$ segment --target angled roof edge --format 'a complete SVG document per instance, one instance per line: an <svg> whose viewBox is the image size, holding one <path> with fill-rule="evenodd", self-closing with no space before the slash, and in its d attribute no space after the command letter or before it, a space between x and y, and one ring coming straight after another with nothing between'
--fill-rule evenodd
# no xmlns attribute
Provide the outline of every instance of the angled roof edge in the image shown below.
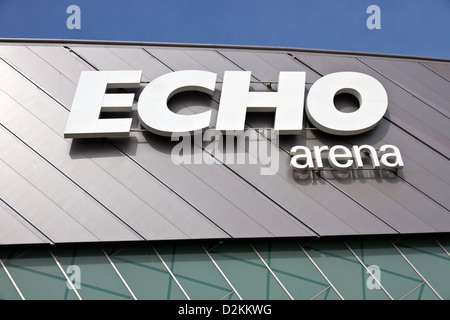
<svg viewBox="0 0 450 320"><path fill-rule="evenodd" d="M0 38L0 43L19 44L47 44L64 45L71 44L102 45L127 46L146 46L163 47L184 48L188 47L193 48L210 48L230 49L253 50L280 51L286 51L310 53L325 54L355 55L364 56L382 57L408 59L446 62L449 63L450 59L434 57L381 53L377 53L339 50L315 49L309 48L285 47L259 46L244 45L210 44L188 43L154 42L130 41L95 40L71 39L45 39L11 38Z"/></svg>

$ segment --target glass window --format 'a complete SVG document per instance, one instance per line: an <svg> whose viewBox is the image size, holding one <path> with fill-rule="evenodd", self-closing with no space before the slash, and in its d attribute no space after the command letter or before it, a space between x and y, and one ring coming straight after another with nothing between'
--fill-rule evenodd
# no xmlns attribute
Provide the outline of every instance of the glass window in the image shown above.
<svg viewBox="0 0 450 320"><path fill-rule="evenodd" d="M437 292L442 299L450 299L450 279L449 275L450 265L450 258L444 250L430 237L405 237L396 242L396 244L399 249L414 266L418 271Z"/></svg>
<svg viewBox="0 0 450 320"><path fill-rule="evenodd" d="M289 297L249 245L248 243L241 241L225 240L220 245L216 246L209 251L213 258L228 278L239 294L243 299L268 300L290 299Z"/></svg>
<svg viewBox="0 0 450 320"><path fill-rule="evenodd" d="M341 300L341 299L336 292L330 285L329 287L323 290L313 297L312 298L311 300Z"/></svg>
<svg viewBox="0 0 450 320"><path fill-rule="evenodd" d="M380 283L394 299L401 299L405 297L414 289L423 291L424 287L419 286L424 282L414 270L405 260L387 238L373 238L353 238L345 241L364 264L379 281ZM367 287L371 290L380 290L378 284L370 277L366 271L366 279ZM408 298L410 298L418 295L413 295Z"/></svg>
<svg viewBox="0 0 450 320"><path fill-rule="evenodd" d="M305 245L304 248L307 253L319 267L340 294L346 299L354 299L359 300L372 299L374 300L389 299L389 296L382 290L372 290L367 287L367 271L340 239L332 238L321 238L315 239Z"/></svg>
<svg viewBox="0 0 450 320"><path fill-rule="evenodd" d="M389 295L394 299L417 300L450 299L450 237L447 233L434 236L415 235L392 237L392 241L386 237L326 237L314 239L274 239L182 241L170 241L121 243L9 246L0 246L0 258L5 267L0 264L0 300L22 299L6 271L10 274L25 299L40 299L51 300L78 299L76 292L84 299L132 299L133 295L140 300L180 300L187 299L183 291L192 299L223 299L270 300L294 298L298 300L315 299L355 299L389 299ZM76 291L68 285L64 271L77 289ZM382 287L370 276L367 269L377 278Z"/></svg>
<svg viewBox="0 0 450 320"><path fill-rule="evenodd" d="M340 299L339 297L326 280L303 252L295 240L252 240L252 244L285 287L294 299L304 300L309 299Z"/></svg>
<svg viewBox="0 0 450 320"><path fill-rule="evenodd" d="M191 299L213 299L217 300L224 299L229 300L238 299L238 296L235 294L222 275L205 252L199 243L187 242L177 242L175 243L159 243L155 244L155 248L178 280Z"/></svg>
<svg viewBox="0 0 450 320"><path fill-rule="evenodd" d="M0 265L0 300L20 300L21 298L18 292L17 291L3 268Z"/></svg>
<svg viewBox="0 0 450 320"><path fill-rule="evenodd" d="M447 254L450 254L450 235L446 234L447 235L440 235L435 237L435 238L439 245L443 247Z"/></svg>
<svg viewBox="0 0 450 320"><path fill-rule="evenodd" d="M411 292L402 298L402 300L438 300L438 298L436 295L424 281L420 286L416 288Z"/></svg>
<svg viewBox="0 0 450 320"><path fill-rule="evenodd" d="M23 295L25 299L34 300L70 300L79 298L72 291L68 289L66 278L58 267L46 246L41 246L37 247L21 247L11 252L7 258L2 257L2 260ZM17 292L15 288L12 289Z"/></svg>
<svg viewBox="0 0 450 320"><path fill-rule="evenodd" d="M22 299L7 274L5 270L0 263L0 300L18 300ZM0 259L2 262L10 257L10 247L2 247L0 250Z"/></svg>
<svg viewBox="0 0 450 320"><path fill-rule="evenodd" d="M115 271L98 245L63 245L52 248L52 251L63 268L70 276L73 283L79 282L80 287L77 291L83 299L90 300L131 299L132 297L128 290Z"/></svg>
<svg viewBox="0 0 450 320"><path fill-rule="evenodd" d="M162 263L159 258L148 243L140 244L122 245L118 247L104 246L106 251L137 299L148 300L184 300L186 297L171 276Z"/></svg>

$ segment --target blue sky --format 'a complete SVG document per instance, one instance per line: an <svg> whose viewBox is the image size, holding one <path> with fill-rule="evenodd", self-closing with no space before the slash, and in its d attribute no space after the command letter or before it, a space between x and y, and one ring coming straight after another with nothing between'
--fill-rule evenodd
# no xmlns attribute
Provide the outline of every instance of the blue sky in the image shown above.
<svg viewBox="0 0 450 320"><path fill-rule="evenodd" d="M60 0L0 0L0 38L32 38L105 40L221 44L272 46L371 52L450 58L450 0L259 0L134 0L130 1L108 0L84 0L80 1ZM80 29L68 29L66 22L71 15L66 12L68 5L77 5L80 9ZM372 14L365 12L370 5L377 5L380 9L380 29L368 29L366 21Z"/></svg>

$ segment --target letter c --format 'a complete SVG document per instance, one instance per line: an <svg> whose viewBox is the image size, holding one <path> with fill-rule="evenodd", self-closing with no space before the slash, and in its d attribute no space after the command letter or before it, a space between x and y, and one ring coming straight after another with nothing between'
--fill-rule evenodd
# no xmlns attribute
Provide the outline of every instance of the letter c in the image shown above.
<svg viewBox="0 0 450 320"><path fill-rule="evenodd" d="M183 70L163 75L150 82L144 89L140 95L137 108L140 121L143 127L156 134L165 136L169 136L173 133L182 134L187 134L197 130L206 130L209 126L212 112L211 110L196 114L190 115L185 115L177 114L169 110L167 103L170 98L176 94L185 91L199 91L212 95L214 91L217 74L205 71Z"/></svg>

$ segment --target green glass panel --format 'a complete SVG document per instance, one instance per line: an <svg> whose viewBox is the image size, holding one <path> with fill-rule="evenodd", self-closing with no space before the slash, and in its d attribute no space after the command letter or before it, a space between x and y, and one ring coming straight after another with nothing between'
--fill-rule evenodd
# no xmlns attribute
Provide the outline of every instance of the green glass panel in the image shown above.
<svg viewBox="0 0 450 320"><path fill-rule="evenodd" d="M365 265L377 276L380 283L391 296L394 299L399 299L423 282L421 278L405 260L394 247L388 239L382 238L353 238L345 241ZM367 283L374 282L367 271L361 273L361 278ZM374 290L381 290L381 288L377 289L377 287L369 286Z"/></svg>
<svg viewBox="0 0 450 320"><path fill-rule="evenodd" d="M429 237L405 237L395 243L400 250L419 272L437 292L443 300L450 299L450 258L444 250L438 245L436 241Z"/></svg>
<svg viewBox="0 0 450 320"><path fill-rule="evenodd" d="M21 298L7 274L0 263L0 300L20 300ZM3 261L9 258L13 247L6 246L8 247L0 247L0 259Z"/></svg>
<svg viewBox="0 0 450 320"><path fill-rule="evenodd" d="M170 274L166 269L159 258L149 244L134 244L132 245L116 247L103 246L106 251L137 299L144 300L181 300L187 299Z"/></svg>
<svg viewBox="0 0 450 320"><path fill-rule="evenodd" d="M340 239L326 239L316 239L306 244L304 248L308 254L319 267L340 294L346 299L365 300L374 300L389 299L389 296L382 290L372 290L368 288L365 277L366 270Z"/></svg>
<svg viewBox="0 0 450 320"><path fill-rule="evenodd" d="M74 292L70 291L67 287L67 283L66 279L52 257L47 247L41 246L39 247L22 247L10 254L7 259L2 259L6 267L17 285L20 289L25 299L32 300L73 300L78 299Z"/></svg>
<svg viewBox="0 0 450 320"><path fill-rule="evenodd" d="M51 250L57 258L63 269L70 275L75 275L71 272L67 272L69 266L79 268L79 281L80 287L77 291L84 300L102 300L125 299L131 299L132 297L104 254L100 247L96 245L70 245L66 246L57 246Z"/></svg>
<svg viewBox="0 0 450 320"><path fill-rule="evenodd" d="M429 286L424 283L422 285L406 295L406 296L401 299L404 300L437 300L439 299L436 295L430 288Z"/></svg>
<svg viewBox="0 0 450 320"><path fill-rule="evenodd" d="M0 266L0 300L20 300L21 298L11 281L7 275L4 269Z"/></svg>
<svg viewBox="0 0 450 320"><path fill-rule="evenodd" d="M268 265L276 275L294 299L304 300L312 298L331 285L326 280L303 252L296 241L292 240L252 240L252 244ZM321 297L326 299L329 295L329 291L325 294ZM339 297L334 293L334 297Z"/></svg>
<svg viewBox="0 0 450 320"><path fill-rule="evenodd" d="M341 300L341 299L337 294L332 287L329 287L323 290L313 297L312 296L312 300Z"/></svg>
<svg viewBox="0 0 450 320"><path fill-rule="evenodd" d="M447 254L450 254L450 235L446 234L447 235L440 235L436 237L436 239L441 246L443 247Z"/></svg>
<svg viewBox="0 0 450 320"><path fill-rule="evenodd" d="M269 271L264 265L250 246L245 242L238 242L231 240L226 241L210 250L210 254L233 285L240 296L244 299L248 299L263 300L267 299L272 300L289 299L289 297Z"/></svg>
<svg viewBox="0 0 450 320"><path fill-rule="evenodd" d="M175 243L155 244L155 248L178 280L191 299L201 299L205 300L210 299L219 300L225 297L230 299L238 297L234 294L230 294L234 291L228 284L218 270L214 265L199 243L187 242L179 242Z"/></svg>
<svg viewBox="0 0 450 320"><path fill-rule="evenodd" d="M226 301L239 300L239 298L235 292L233 291L229 293L220 299L221 300Z"/></svg>

